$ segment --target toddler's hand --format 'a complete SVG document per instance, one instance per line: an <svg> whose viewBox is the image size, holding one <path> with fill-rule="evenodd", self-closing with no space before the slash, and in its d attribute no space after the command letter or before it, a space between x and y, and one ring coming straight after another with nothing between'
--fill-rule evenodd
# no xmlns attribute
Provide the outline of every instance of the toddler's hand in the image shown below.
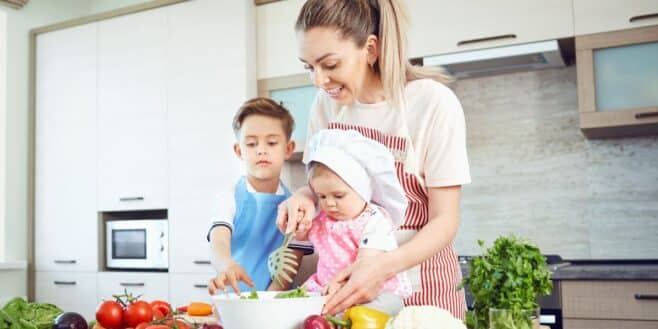
<svg viewBox="0 0 658 329"><path fill-rule="evenodd" d="M254 287L255 285L244 269L236 262L228 267L225 271L216 276L215 278L210 280L208 287L210 295L215 295L218 290L227 291L227 286L229 285L232 287L236 294L240 295L240 290L238 285L238 281L245 282L249 287Z"/></svg>
<svg viewBox="0 0 658 329"><path fill-rule="evenodd" d="M279 205L276 223L278 228L282 233L295 232L298 240L297 235L305 235L308 231L310 229L312 217L315 212L315 206L312 199L301 193L295 193L290 197Z"/></svg>

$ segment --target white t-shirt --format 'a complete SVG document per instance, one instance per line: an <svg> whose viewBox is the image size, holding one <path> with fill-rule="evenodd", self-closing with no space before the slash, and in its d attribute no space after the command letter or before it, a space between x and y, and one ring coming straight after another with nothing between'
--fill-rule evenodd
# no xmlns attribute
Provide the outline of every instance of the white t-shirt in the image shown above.
<svg viewBox="0 0 658 329"><path fill-rule="evenodd" d="M465 123L463 109L458 99L450 89L441 83L428 79L421 79L408 82L404 91L406 106L404 113L406 117L401 121L401 110L392 108L388 102L381 102L373 104L364 104L357 101L349 106L342 107L336 103L323 91L319 91L312 107L308 126L307 143L315 132L327 128L329 123L336 121L340 111L345 111L342 115L342 123L375 129L386 135L400 135L401 125L406 121L409 134L415 153L418 173L423 179L427 187L437 187L467 184L471 182L469 165L467 157ZM308 160L305 151L304 162Z"/></svg>

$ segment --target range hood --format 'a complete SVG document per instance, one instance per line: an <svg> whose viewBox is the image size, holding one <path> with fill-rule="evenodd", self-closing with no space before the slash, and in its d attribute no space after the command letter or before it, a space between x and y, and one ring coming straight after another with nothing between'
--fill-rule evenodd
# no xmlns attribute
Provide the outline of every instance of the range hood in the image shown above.
<svg viewBox="0 0 658 329"><path fill-rule="evenodd" d="M479 76L518 71L524 71L566 66L557 40L539 42L492 48L425 57L423 59L423 66L442 66L452 75L458 78Z"/></svg>

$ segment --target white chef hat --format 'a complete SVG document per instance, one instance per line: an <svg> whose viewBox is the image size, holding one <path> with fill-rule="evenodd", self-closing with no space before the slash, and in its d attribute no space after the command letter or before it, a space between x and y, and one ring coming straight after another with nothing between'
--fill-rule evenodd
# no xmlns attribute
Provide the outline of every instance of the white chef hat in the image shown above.
<svg viewBox="0 0 658 329"><path fill-rule="evenodd" d="M333 171L339 176L365 200L373 203L385 209L389 213L396 229L404 222L404 217L407 206L406 196L398 180L393 156L385 146L360 134L355 130L324 129L318 132L311 138L307 149L306 170L310 169L312 162L322 163Z"/></svg>

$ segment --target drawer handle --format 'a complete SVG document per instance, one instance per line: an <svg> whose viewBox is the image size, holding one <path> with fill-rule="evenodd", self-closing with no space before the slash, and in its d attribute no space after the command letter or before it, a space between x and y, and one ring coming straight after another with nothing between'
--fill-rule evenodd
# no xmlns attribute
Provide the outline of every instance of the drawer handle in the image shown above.
<svg viewBox="0 0 658 329"><path fill-rule="evenodd" d="M201 288L205 289L209 287L208 286L207 284L194 284L194 287L197 288Z"/></svg>
<svg viewBox="0 0 658 329"><path fill-rule="evenodd" d="M208 260L194 260L193 263L197 265L209 265L212 263Z"/></svg>
<svg viewBox="0 0 658 329"><path fill-rule="evenodd" d="M636 293L634 296L636 300L658 300L658 294L646 294Z"/></svg>
<svg viewBox="0 0 658 329"><path fill-rule="evenodd" d="M54 284L57 285L76 285L76 282L74 281L54 281Z"/></svg>
<svg viewBox="0 0 658 329"><path fill-rule="evenodd" d="M75 260L54 260L54 263L57 264L75 264L78 262Z"/></svg>
<svg viewBox="0 0 658 329"><path fill-rule="evenodd" d="M638 119L640 119L654 117L658 116L658 112L642 112L644 113L639 113L635 114L635 118Z"/></svg>
<svg viewBox="0 0 658 329"><path fill-rule="evenodd" d="M485 42L498 40L507 39L515 39L517 36L514 34L504 34L506 35L502 35L489 37L474 39L459 41L456 46L461 46L471 44Z"/></svg>
<svg viewBox="0 0 658 329"><path fill-rule="evenodd" d="M658 13L653 13L651 14L634 16L629 19L629 22L632 23L636 21L637 21L654 18L658 18Z"/></svg>
<svg viewBox="0 0 658 329"><path fill-rule="evenodd" d="M135 197L121 197L119 198L120 202L137 201L143 201L144 199L144 197L142 196L137 196Z"/></svg>
<svg viewBox="0 0 658 329"><path fill-rule="evenodd" d="M142 287L146 285L143 283L125 283L123 282L119 284L124 287Z"/></svg>

